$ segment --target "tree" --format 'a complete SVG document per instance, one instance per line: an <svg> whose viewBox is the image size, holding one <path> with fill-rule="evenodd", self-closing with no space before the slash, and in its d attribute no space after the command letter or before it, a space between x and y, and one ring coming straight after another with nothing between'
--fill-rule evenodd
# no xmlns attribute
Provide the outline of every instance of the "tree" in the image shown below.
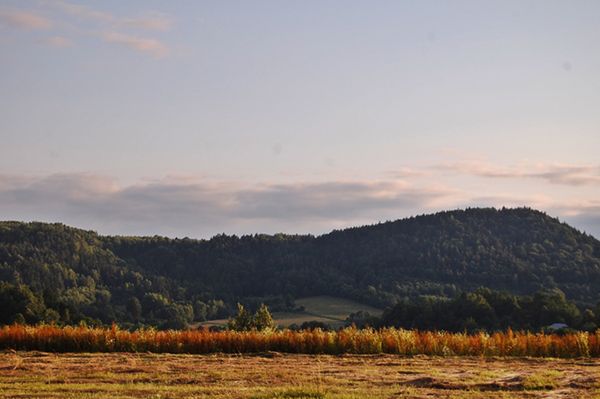
<svg viewBox="0 0 600 399"><path fill-rule="evenodd" d="M16 285L4 282L0 282L0 324L9 324L13 322L26 323L24 322L35 323L42 319L45 311L45 307L41 300L33 294L31 290L26 285L20 284Z"/></svg>
<svg viewBox="0 0 600 399"><path fill-rule="evenodd" d="M537 321L539 325L543 326L558 322L567 324L572 327L580 322L581 313L574 303L568 301L563 292L558 289L537 291L533 297L530 311L531 315L528 319Z"/></svg>
<svg viewBox="0 0 600 399"><path fill-rule="evenodd" d="M146 293L142 300L142 307L143 313L147 318L151 319L156 318L161 319L165 319L168 317L168 313L167 309L170 304L170 300L163 295L158 293Z"/></svg>
<svg viewBox="0 0 600 399"><path fill-rule="evenodd" d="M237 309L238 309L237 313L233 318L229 320L228 324L228 328L232 330L241 331L250 331L253 327L253 320L252 316L248 313L242 304L237 303Z"/></svg>
<svg viewBox="0 0 600 399"><path fill-rule="evenodd" d="M377 325L379 321L377 317L372 315L366 311L360 310L357 312L352 313L346 318L345 323L347 325L353 325L358 328L362 328L371 327Z"/></svg>
<svg viewBox="0 0 600 399"><path fill-rule="evenodd" d="M138 322L142 315L142 306L140 302L137 297L132 297L128 300L127 305L127 310L132 320Z"/></svg>
<svg viewBox="0 0 600 399"><path fill-rule="evenodd" d="M161 327L165 328L174 329L184 329L189 327L189 323L193 321L194 316L193 309L192 305L183 303L172 303L166 307L165 311L166 321L161 324Z"/></svg>
<svg viewBox="0 0 600 399"><path fill-rule="evenodd" d="M276 325L268 308L265 304L262 304L255 314L251 315L244 307L241 303L237 303L238 311L236 316L229 320L227 328L238 331L247 331L254 330L263 331L276 329Z"/></svg>
<svg viewBox="0 0 600 399"><path fill-rule="evenodd" d="M194 314L195 320L202 321L208 320L207 319L207 318L209 310L209 306L205 303L201 301L197 300L194 304Z"/></svg>
<svg viewBox="0 0 600 399"><path fill-rule="evenodd" d="M277 327L267 306L263 303L257 311L254 316L254 326L257 330L261 331L268 330L273 330Z"/></svg>

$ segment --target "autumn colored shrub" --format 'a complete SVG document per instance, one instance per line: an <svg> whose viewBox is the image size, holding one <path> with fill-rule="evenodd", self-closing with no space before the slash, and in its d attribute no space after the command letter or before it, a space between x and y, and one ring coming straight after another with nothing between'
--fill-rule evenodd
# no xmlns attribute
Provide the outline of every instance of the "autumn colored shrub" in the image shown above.
<svg viewBox="0 0 600 399"><path fill-rule="evenodd" d="M256 353L270 351L316 354L369 354L386 353L410 356L420 354L438 356L520 356L569 358L574 357L600 357L600 329L594 333L578 332L563 335L507 331L490 334L482 332L474 334L408 330L388 328L378 330L370 329L345 328L338 331L311 330L239 331L177 330L158 331L153 329L144 329L133 331L121 330L115 324L110 328L43 325L33 326L14 324L0 328L0 349L35 350L54 352L139 352L203 354L208 353Z"/></svg>

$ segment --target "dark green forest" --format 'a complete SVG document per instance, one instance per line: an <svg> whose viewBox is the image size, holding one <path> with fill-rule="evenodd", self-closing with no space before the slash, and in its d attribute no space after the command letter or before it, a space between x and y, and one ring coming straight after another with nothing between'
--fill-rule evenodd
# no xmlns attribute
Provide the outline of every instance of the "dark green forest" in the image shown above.
<svg viewBox="0 0 600 399"><path fill-rule="evenodd" d="M195 321L227 317L235 313L239 302L254 310L263 302L273 311L295 309L294 299L314 295L337 296L388 309L384 315L390 324L423 328L433 327L410 315L411 306L430 306L433 312L450 312L440 308L467 295L483 295L480 287L511 295L530 296L540 292L562 292L580 311L580 325L587 309L594 309L600 298L600 241L541 212L526 208L509 209L478 208L445 212L335 231L316 237L311 235L261 234L239 236L219 235L207 240L185 238L104 236L60 224L0 222L0 324L24 321L30 323L42 322L107 324L115 321L124 326L152 325L161 328L181 328ZM519 308L528 310L507 318L478 322L503 328L508 323L526 327L535 323L526 320L537 315L526 302L521 301ZM461 315L461 310L452 309L455 319Z"/></svg>
<svg viewBox="0 0 600 399"><path fill-rule="evenodd" d="M406 299L387 309L381 318L372 318L367 315L353 314L350 318L356 325L389 326L422 330L442 330L456 332L466 331L473 332L480 330L495 331L504 331L508 329L533 331L546 330L550 331L547 327L555 323L565 324L571 329L594 331L600 326L600 304L592 308L580 308L566 298L563 292L557 289L539 291L531 295L520 296L485 288L481 288L472 292L464 292L455 298L423 297Z"/></svg>

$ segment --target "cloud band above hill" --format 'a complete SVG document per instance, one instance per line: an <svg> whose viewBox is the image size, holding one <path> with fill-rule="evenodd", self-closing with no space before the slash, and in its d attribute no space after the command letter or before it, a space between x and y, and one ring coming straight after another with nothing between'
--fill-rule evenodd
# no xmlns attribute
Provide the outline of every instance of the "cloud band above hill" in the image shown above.
<svg viewBox="0 0 600 399"><path fill-rule="evenodd" d="M351 221L363 218L374 218L383 214L393 216L420 207L429 206L437 200L448 195L450 191L440 188L419 188L400 181L358 182L332 182L297 184L273 184L239 185L228 183L193 182L171 179L121 187L112 179L96 175L82 174L57 174L43 177L0 176L0 204L2 218L20 218L63 221L70 223L89 225L100 225L123 226L122 231L149 232L154 231L158 232L167 227L169 231L214 232L229 228L236 229L236 225L254 221L252 231L272 230L271 223L281 226L287 225L290 231L294 231L294 224L309 220L317 223L336 221Z"/></svg>
<svg viewBox="0 0 600 399"><path fill-rule="evenodd" d="M168 178L120 186L115 179L93 174L54 174L34 177L9 175L0 175L0 219L58 221L113 234L162 234L167 235L205 237L221 232L232 233L277 232L305 232L320 233L336 228L395 219L412 215L462 207L491 206L528 206L543 210L572 222L578 227L597 235L600 231L600 202L574 200L567 203L543 196L508 196L491 192L485 195L452 188L431 182L418 184L404 179L309 182L301 183L245 183L202 181L178 178Z"/></svg>

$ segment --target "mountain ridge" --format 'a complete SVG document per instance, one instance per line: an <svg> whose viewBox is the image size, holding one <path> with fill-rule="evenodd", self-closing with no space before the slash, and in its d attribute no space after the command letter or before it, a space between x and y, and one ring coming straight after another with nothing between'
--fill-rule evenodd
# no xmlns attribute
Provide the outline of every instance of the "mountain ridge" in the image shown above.
<svg viewBox="0 0 600 399"><path fill-rule="evenodd" d="M30 319L56 319L68 322L83 320L106 322L113 320L158 324L174 319L197 320L228 315L237 301L253 306L264 301L277 311L294 309L294 298L316 295L334 295L381 307L389 306L405 298L423 296L454 297L463 291L484 287L519 294L528 294L543 289L561 289L568 297L580 303L591 304L600 300L600 241L542 212L526 208L468 208L331 231L321 235L254 234L241 236L220 234L209 239L169 238L158 236L104 236L58 223L22 222L0 222L0 281L6 289L29 299L32 310L13 311L4 317L7 321L19 314L38 314Z"/></svg>

